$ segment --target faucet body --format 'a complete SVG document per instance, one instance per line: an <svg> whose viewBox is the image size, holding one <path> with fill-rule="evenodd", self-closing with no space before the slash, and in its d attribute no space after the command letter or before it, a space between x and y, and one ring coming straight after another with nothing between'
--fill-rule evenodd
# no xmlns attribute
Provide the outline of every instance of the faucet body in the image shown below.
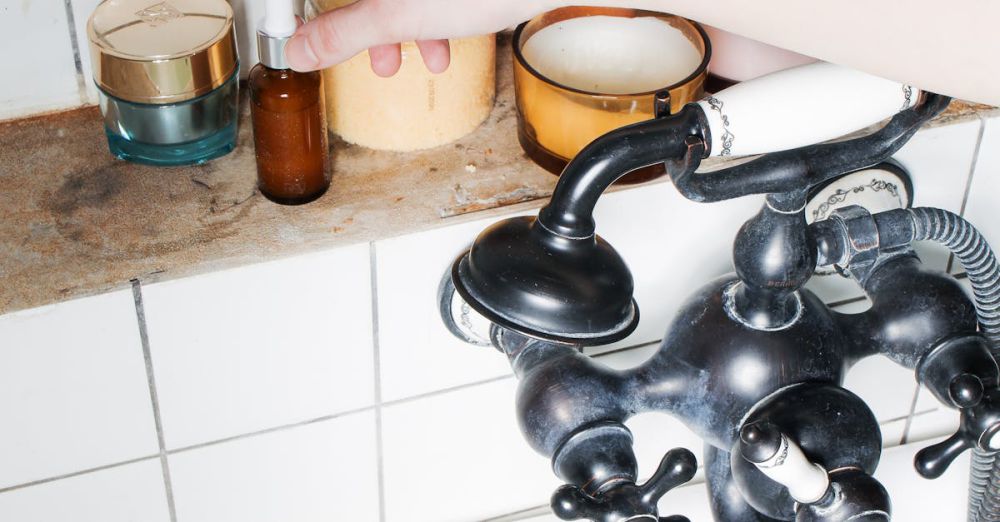
<svg viewBox="0 0 1000 522"><path fill-rule="evenodd" d="M694 473L693 457L677 450L667 455L653 478L639 486L631 434L624 424L629 417L649 410L674 415L703 439L706 477L715 518L724 522L890 520L888 493L872 476L881 454L881 434L875 417L861 399L841 386L849 368L863 358L880 354L911 370L943 402L962 411L964 428L947 445L926 449L916 466L924 476L937 476L960 451L975 446L988 448L1000 429L1000 373L977 321L977 307L950 275L923 267L909 244L919 237L920 219L907 209L872 215L856 206L837 211L828 219L808 226L804 211L808 187L886 158L910 138L918 126L944 108L949 100L931 95L923 105L900 113L878 132L855 140L772 154L713 174L693 174L706 150L697 113L683 110L672 123L662 121L604 136L568 166L550 204L536 218L517 218L487 229L451 272L458 293L492 321L492 344L506 355L519 382L516 400L519 424L529 445L552 460L554 472L568 484L553 495L552 507L560 518L619 522L627 520L685 520L681 517L659 518L655 500ZM685 196L702 202L766 192L765 206L742 227L734 241L734 273L709 282L686 300L667 331L657 353L630 370L614 370L582 354L581 346L625 337L638 319L631 297L631 277L612 248L595 235L591 213L600 193L616 179L656 157L665 162L676 186ZM869 311L851 316L834 312L804 286L818 266L836 265L860 284L873 304ZM630 153L637 143L658 144L640 147L646 154ZM590 337L573 333L592 326ZM658 146L661 155L647 153Z"/></svg>

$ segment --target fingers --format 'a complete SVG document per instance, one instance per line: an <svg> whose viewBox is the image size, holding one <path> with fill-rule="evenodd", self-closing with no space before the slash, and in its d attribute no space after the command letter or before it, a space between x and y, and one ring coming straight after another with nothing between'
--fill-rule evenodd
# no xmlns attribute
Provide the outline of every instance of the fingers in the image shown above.
<svg viewBox="0 0 1000 522"><path fill-rule="evenodd" d="M389 77L394 75L399 69L401 65L401 48L400 44L389 44L376 46L369 49L369 53L372 71L377 75L383 77Z"/></svg>
<svg viewBox="0 0 1000 522"><path fill-rule="evenodd" d="M437 74L444 72L448 67L450 62L450 46L448 40L417 40L416 44L420 52L427 69L432 73Z"/></svg>
<svg viewBox="0 0 1000 522"><path fill-rule="evenodd" d="M369 47L387 42L393 41L390 24L380 23L377 2L370 0L360 1L324 14L298 28L292 39L286 44L285 53L290 66L296 71L309 71L321 69L345 61L359 52Z"/></svg>

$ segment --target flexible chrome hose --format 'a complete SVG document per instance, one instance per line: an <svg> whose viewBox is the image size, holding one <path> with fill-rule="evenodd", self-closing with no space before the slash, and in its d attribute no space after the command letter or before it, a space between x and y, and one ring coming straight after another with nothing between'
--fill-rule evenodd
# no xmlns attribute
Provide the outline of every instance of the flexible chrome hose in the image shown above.
<svg viewBox="0 0 1000 522"><path fill-rule="evenodd" d="M932 208L913 208L911 213L914 226L915 240L932 240L948 248L962 264L973 288L977 312L981 331L989 341L994 358L1000 359L1000 267L993 252L981 234L964 218L948 211ZM968 521L973 522L996 522L1000 520L1000 453L983 451L977 448L973 452L970 474Z"/></svg>

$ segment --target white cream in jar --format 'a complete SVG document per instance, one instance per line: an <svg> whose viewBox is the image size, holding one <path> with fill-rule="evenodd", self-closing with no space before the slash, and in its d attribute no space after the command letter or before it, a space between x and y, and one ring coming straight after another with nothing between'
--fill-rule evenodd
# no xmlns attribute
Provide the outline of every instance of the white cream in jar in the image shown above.
<svg viewBox="0 0 1000 522"><path fill-rule="evenodd" d="M568 19L543 28L529 38L522 46L522 53L528 64L547 78L565 86L584 91L605 94L632 94L652 91L678 83L694 72L702 61L701 52L681 31L663 20L652 17L628 18L602 15Z"/></svg>

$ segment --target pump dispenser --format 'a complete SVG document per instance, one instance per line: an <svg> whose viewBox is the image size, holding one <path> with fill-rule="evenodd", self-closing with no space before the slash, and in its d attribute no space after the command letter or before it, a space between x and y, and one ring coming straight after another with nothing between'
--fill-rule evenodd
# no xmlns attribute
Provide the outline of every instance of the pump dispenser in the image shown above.
<svg viewBox="0 0 1000 522"><path fill-rule="evenodd" d="M282 204L302 204L315 200L328 189L330 182L329 153L326 118L321 76L319 72L295 72L289 66L284 54L285 45L294 33L297 25L291 0L266 0L265 16L259 27L257 39L260 62L250 72L248 83L250 92L259 188L266 198Z"/></svg>

